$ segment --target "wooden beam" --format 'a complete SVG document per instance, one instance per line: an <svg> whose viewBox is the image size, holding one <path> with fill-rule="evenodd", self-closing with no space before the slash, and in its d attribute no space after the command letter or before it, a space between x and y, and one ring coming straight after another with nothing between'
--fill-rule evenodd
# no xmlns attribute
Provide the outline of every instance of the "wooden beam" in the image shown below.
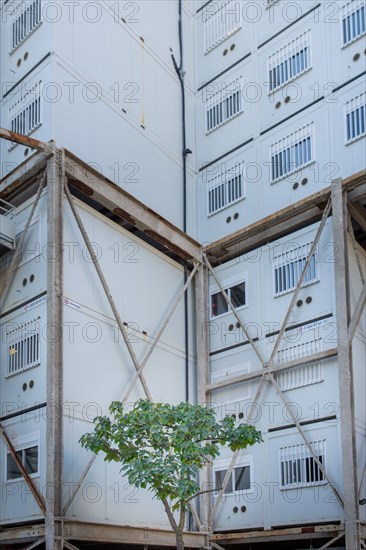
<svg viewBox="0 0 366 550"><path fill-rule="evenodd" d="M136 544L152 546L175 546L175 535L173 531L147 527L136 527L98 523L65 520L64 525L64 536L69 540L74 540L76 545L80 541L88 541L105 543ZM9 544L29 544L34 541L45 535L45 527L43 523L35 525L27 525L7 528L4 524L0 533L0 541L2 545ZM184 532L185 545L192 548L201 548L204 544L204 537L209 534L206 532Z"/></svg>
<svg viewBox="0 0 366 550"><path fill-rule="evenodd" d="M29 188L35 180L39 179L39 174L46 169L47 161L51 155L47 155L43 153L37 152L32 155L26 160L17 166L14 163L14 168L7 175L2 178L0 185L0 198L12 202L13 198L24 190Z"/></svg>
<svg viewBox="0 0 366 550"><path fill-rule="evenodd" d="M66 175L70 183L76 187L83 193L130 223L153 239L159 242L183 259L201 262L201 245L188 235L123 189L112 182L68 151L65 152Z"/></svg>
<svg viewBox="0 0 366 550"><path fill-rule="evenodd" d="M43 142L27 136L13 132L3 128L0 128L0 137L8 141L14 142L22 145L28 147L44 152L48 153L52 153L53 148L51 144Z"/></svg>
<svg viewBox="0 0 366 550"><path fill-rule="evenodd" d="M329 186L297 202L278 211L204 247L204 252L209 256L211 264L214 265L232 259L281 237L320 220L331 193L331 187ZM343 190L349 192L349 199L352 203L361 200L365 192L366 171L362 171L342 181Z"/></svg>
<svg viewBox="0 0 366 550"><path fill-rule="evenodd" d="M310 536L314 538L321 538L337 536L338 534L343 533L344 527L341 525L327 524L329 525L313 526L298 526L265 530L255 530L231 533L216 533L210 536L210 540L214 541L242 543L274 541L279 540L309 539Z"/></svg>
<svg viewBox="0 0 366 550"><path fill-rule="evenodd" d="M156 529L137 527L102 524L65 520L65 537L76 542L81 541L86 541L106 543L135 544L154 546L175 546L176 542L175 533L171 530ZM185 532L184 535L185 546L193 548L201 548L204 544L204 539L205 533L191 532Z"/></svg>

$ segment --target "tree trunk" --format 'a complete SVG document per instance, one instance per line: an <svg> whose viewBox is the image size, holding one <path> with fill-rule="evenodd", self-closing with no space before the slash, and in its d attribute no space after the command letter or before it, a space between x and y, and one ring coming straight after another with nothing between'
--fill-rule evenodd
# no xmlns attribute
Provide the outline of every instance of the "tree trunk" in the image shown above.
<svg viewBox="0 0 366 550"><path fill-rule="evenodd" d="M183 532L183 528L179 527L178 528L176 532L176 544L177 550L184 550L184 543Z"/></svg>

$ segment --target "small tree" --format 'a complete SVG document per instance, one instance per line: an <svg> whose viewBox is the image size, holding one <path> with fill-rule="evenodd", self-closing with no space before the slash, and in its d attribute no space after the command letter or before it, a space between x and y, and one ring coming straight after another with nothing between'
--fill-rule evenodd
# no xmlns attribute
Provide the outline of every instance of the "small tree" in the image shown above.
<svg viewBox="0 0 366 550"><path fill-rule="evenodd" d="M106 461L114 461L122 464L121 472L126 475L130 484L138 488L146 488L152 492L156 498L162 501L171 526L176 535L176 545L179 550L184 550L183 530L189 502L202 493L197 482L197 474L200 469L219 455L220 447L227 444L232 451L238 450L262 441L261 434L253 426L242 424L235 428L233 417L229 416L218 422L212 408L185 402L175 405L139 400L130 411L125 411L121 402L115 401L110 406L111 418L105 416L94 419L94 432L83 435L80 440L82 446L96 453L104 452ZM174 511L179 511L179 521L174 518Z"/></svg>

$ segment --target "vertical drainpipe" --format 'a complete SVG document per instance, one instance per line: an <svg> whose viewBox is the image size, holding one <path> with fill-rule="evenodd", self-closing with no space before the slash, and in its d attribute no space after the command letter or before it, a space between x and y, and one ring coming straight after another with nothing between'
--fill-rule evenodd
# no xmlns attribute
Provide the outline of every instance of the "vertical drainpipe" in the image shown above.
<svg viewBox="0 0 366 550"><path fill-rule="evenodd" d="M180 62L179 67L173 53L171 53L172 61L180 83L181 91L181 105L182 127L182 154L183 176L183 231L187 233L187 155L191 153L186 144L186 114L185 95L184 80L183 59L183 36L182 13L182 0L178 0L178 29ZM184 320L185 342L185 399L189 402L189 337L188 314L188 288L184 295ZM192 514L189 512L189 523L188 528L191 532L193 528L193 521ZM184 267L184 284L186 283L188 276L187 266Z"/></svg>
<svg viewBox="0 0 366 550"><path fill-rule="evenodd" d="M185 96L184 81L183 58L183 37L182 14L182 0L179 0L178 21L179 52L180 60L179 66L172 52L171 56L173 64L179 80L181 88L182 137L183 184L183 231L187 232L187 155L192 152L186 147L186 115ZM185 349L185 397L188 402L189 399L189 353L188 300L188 289L184 295L184 301ZM184 284L187 280L187 269L185 266L184 279Z"/></svg>

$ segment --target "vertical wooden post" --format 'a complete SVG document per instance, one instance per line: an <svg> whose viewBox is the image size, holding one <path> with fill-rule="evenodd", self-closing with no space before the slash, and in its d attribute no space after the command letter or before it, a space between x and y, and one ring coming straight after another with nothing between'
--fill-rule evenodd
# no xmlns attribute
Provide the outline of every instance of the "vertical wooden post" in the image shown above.
<svg viewBox="0 0 366 550"><path fill-rule="evenodd" d="M209 399L206 389L209 378L209 338L208 299L208 269L201 264L195 277L195 294L196 316L196 337L197 359L197 400L199 404L205 404ZM212 496L210 492L201 496L200 501L200 517L202 525L205 530L211 531L209 524L210 510L212 506ZM212 482L211 467L207 465L200 473L200 479L199 481L201 490L208 490ZM205 545L208 546L208 539Z"/></svg>
<svg viewBox="0 0 366 550"><path fill-rule="evenodd" d="M349 328L350 316L348 262L347 237L347 217L346 202L343 197L341 180L337 180L332 183L331 197L332 201L332 208L333 236L337 249L335 264L335 285L338 338L338 357L339 379L341 437L344 498L344 514L346 549L360 550L360 530L357 473L357 464L353 383L352 350L349 344Z"/></svg>
<svg viewBox="0 0 366 550"><path fill-rule="evenodd" d="M48 214L47 225L48 238L46 259L47 264L47 398L46 455L46 517L45 524L46 550L62 550L63 546L62 535L62 519L63 439L63 193L64 171L63 153L54 147L54 152L47 165L47 210Z"/></svg>

